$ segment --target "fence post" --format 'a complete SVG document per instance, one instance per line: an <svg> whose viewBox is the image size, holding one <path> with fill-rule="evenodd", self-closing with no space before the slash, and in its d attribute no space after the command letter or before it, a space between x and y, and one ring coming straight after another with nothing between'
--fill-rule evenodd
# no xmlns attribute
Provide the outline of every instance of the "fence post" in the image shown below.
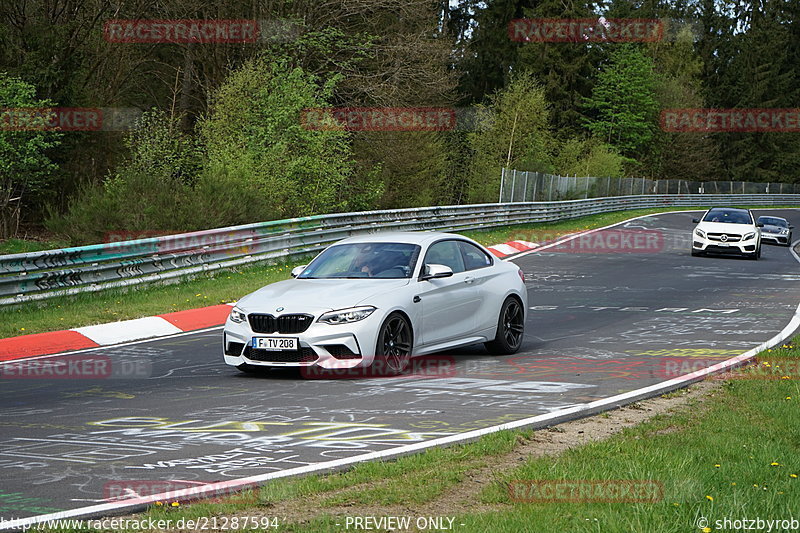
<svg viewBox="0 0 800 533"><path fill-rule="evenodd" d="M504 166L501 170L501 177L500 192L499 196L498 203L502 203L503 194L504 190L504 180L506 168Z"/></svg>
<svg viewBox="0 0 800 533"><path fill-rule="evenodd" d="M531 201L535 202L536 200L536 196L537 186L539 179L539 174L537 171L534 176L533 192Z"/></svg>
<svg viewBox="0 0 800 533"><path fill-rule="evenodd" d="M525 181L522 201L525 202L527 201L527 188L528 184L529 172L525 170Z"/></svg>
<svg viewBox="0 0 800 533"><path fill-rule="evenodd" d="M515 192L516 173L517 173L516 169L512 169L512 185L510 202L512 203L514 202Z"/></svg>
<svg viewBox="0 0 800 533"><path fill-rule="evenodd" d="M552 201L553 189L553 183L554 175L551 174L550 185L549 196L549 200L547 201Z"/></svg>

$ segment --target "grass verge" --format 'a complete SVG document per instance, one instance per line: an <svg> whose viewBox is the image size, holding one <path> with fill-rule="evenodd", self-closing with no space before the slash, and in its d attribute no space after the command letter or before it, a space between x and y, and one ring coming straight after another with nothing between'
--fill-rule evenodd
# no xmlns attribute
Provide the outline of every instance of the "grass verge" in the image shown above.
<svg viewBox="0 0 800 533"><path fill-rule="evenodd" d="M158 505L136 518L186 520L207 517L276 519L280 531L303 532L366 531L352 525L352 518L410 517L412 526L419 517L436 517L453 523L451 530L461 532L633 532L740 531L734 520L800 520L800 460L797 453L800 440L800 371L800 351L792 343L761 355L785 361L779 379L766 379L751 366L722 381L703 382L701 394L673 393L601 415L549 429L495 433L469 444L434 449L393 461L363 464L343 473L278 480L252 492L220 501L176 506ZM554 497L547 492L526 491L521 499L544 496L546 501L520 503L520 493L513 490L514 482L547 480L589 485L618 480L659 484L663 489L652 502L615 501L614 492L579 493L578 501L563 501L569 492ZM619 425L643 410L656 412L606 438L597 437L579 445L584 429ZM563 446L554 453L541 452L561 433ZM595 503L592 498L611 500ZM789 529L773 526L772 531ZM79 531L69 528L52 531Z"/></svg>

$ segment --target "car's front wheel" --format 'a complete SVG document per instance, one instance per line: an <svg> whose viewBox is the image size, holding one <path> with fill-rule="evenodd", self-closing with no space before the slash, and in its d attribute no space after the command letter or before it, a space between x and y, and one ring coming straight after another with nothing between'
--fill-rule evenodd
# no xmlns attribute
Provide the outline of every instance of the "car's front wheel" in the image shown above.
<svg viewBox="0 0 800 533"><path fill-rule="evenodd" d="M691 250L691 255L695 257L701 256L705 254L702 251L696 250L693 248Z"/></svg>
<svg viewBox="0 0 800 533"><path fill-rule="evenodd" d="M494 340L485 344L488 351L493 354L500 355L506 355L516 353L521 346L524 334L524 310L517 298L509 297L504 302L501 308L498 320L497 332Z"/></svg>
<svg viewBox="0 0 800 533"><path fill-rule="evenodd" d="M374 366L376 370L385 375L396 375L401 373L409 366L413 345L413 334L411 326L407 319L401 313L393 313L386 318L380 329L376 348Z"/></svg>

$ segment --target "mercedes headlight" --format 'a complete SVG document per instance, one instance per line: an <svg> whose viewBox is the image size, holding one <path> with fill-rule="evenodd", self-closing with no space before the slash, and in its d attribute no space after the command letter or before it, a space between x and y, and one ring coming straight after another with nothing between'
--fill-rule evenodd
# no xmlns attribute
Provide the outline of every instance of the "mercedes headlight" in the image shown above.
<svg viewBox="0 0 800 533"><path fill-rule="evenodd" d="M753 238L755 238L756 234L755 232L752 232L745 235L744 234L743 240L749 240Z"/></svg>
<svg viewBox="0 0 800 533"><path fill-rule="evenodd" d="M246 321L246 314L242 310L237 307L233 307L230 313L229 317L233 322L237 323L241 323Z"/></svg>
<svg viewBox="0 0 800 533"><path fill-rule="evenodd" d="M698 228L696 229L695 230L695 234L700 237L703 238L707 237L706 236L704 232L700 229Z"/></svg>
<svg viewBox="0 0 800 533"><path fill-rule="evenodd" d="M361 306L328 312L322 315L317 321L333 325L340 324L345 324L359 321L365 319L377 309L371 306Z"/></svg>

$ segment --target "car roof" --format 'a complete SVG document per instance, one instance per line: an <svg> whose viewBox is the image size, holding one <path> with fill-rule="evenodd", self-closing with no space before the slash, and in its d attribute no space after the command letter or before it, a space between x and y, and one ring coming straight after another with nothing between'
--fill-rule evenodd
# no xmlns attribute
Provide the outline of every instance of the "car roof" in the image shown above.
<svg viewBox="0 0 800 533"><path fill-rule="evenodd" d="M454 238L470 240L463 236L450 233L430 231L411 232L393 231L386 231L353 236L340 241L335 244L346 243L389 242L424 245L431 242L447 238Z"/></svg>

